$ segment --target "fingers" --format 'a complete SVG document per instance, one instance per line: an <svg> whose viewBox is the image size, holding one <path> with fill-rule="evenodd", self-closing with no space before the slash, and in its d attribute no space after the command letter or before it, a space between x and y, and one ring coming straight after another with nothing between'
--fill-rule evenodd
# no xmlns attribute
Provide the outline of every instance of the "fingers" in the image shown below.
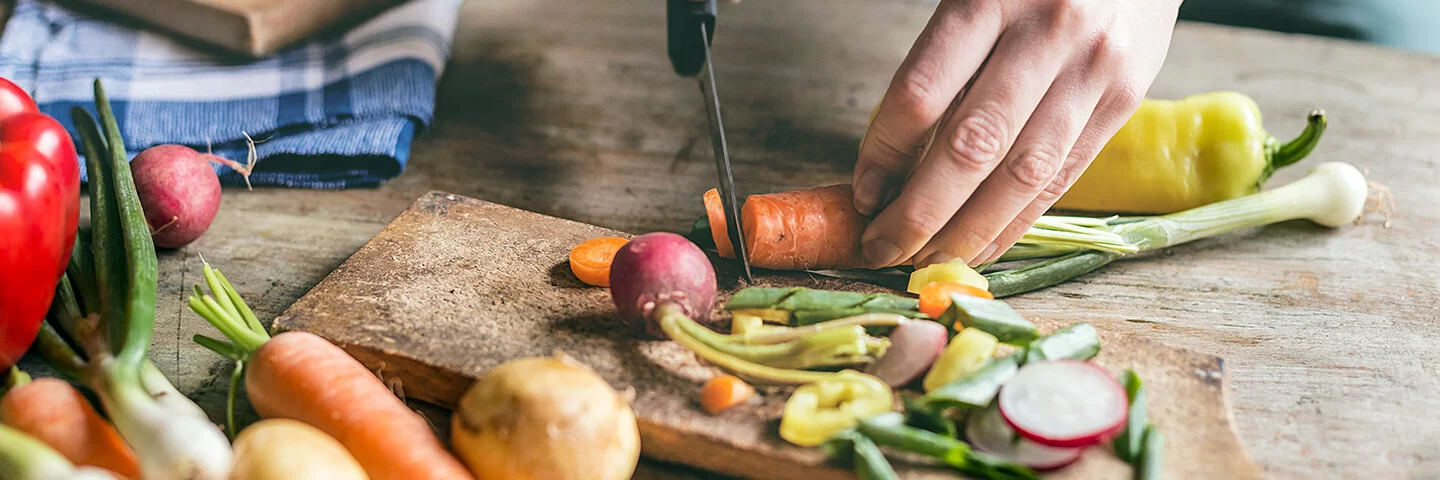
<svg viewBox="0 0 1440 480"><path fill-rule="evenodd" d="M1076 182L1107 143L1124 125L1141 101L1141 97L1132 91L1117 89L1104 96L1070 152L1064 166L1049 185L1000 233L994 242L997 247L994 251L972 261L973 265L994 262L1020 239L1029 228Z"/></svg>
<svg viewBox="0 0 1440 480"><path fill-rule="evenodd" d="M865 215L872 215L894 196L911 172L932 131L963 87L980 67L997 39L1001 28L1000 12L988 2L945 1L941 3L894 77L862 142L852 182L856 209Z"/></svg>
<svg viewBox="0 0 1440 480"><path fill-rule="evenodd" d="M932 144L897 198L872 220L861 239L866 266L877 268L896 265L915 255L953 216L1001 161L1062 68L1066 52L1050 43L1045 35L1029 35L1011 28L999 41L992 61L982 71L953 114L938 130Z"/></svg>
<svg viewBox="0 0 1440 480"><path fill-rule="evenodd" d="M915 257L917 267L959 259L975 264L1007 245L997 244L1003 231L1039 199L1049 195L1057 177L1100 100L1103 88L1089 81L1083 71L1073 71L1061 77L1049 91L997 169L983 182L975 193Z"/></svg>

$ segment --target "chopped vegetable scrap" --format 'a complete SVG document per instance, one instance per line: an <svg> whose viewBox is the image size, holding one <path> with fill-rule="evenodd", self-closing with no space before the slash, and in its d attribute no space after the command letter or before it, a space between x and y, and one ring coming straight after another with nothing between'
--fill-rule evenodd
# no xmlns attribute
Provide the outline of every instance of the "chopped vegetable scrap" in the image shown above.
<svg viewBox="0 0 1440 480"><path fill-rule="evenodd" d="M989 283L985 276L964 263L951 262L949 263L938 263L915 269L909 276L907 288L907 292L914 294L921 294L924 288L935 283L960 284L971 287L976 291L988 291Z"/></svg>
<svg viewBox="0 0 1440 480"><path fill-rule="evenodd" d="M617 237L603 236L589 239L573 247L569 254L569 262L572 272L583 282L589 285L603 287L609 286L611 265L617 251L628 242L628 239Z"/></svg>
<svg viewBox="0 0 1440 480"><path fill-rule="evenodd" d="M703 408L710 414L718 414L729 409L743 404L751 399L755 393L754 388L739 378L732 375L719 375L706 382L702 388L700 402Z"/></svg>
<svg viewBox="0 0 1440 480"><path fill-rule="evenodd" d="M960 294L981 298L990 299L994 298L989 292L971 285L957 282L942 282L938 281L929 283L919 290L919 310L931 318L941 318L952 304L951 295Z"/></svg>
<svg viewBox="0 0 1440 480"><path fill-rule="evenodd" d="M891 388L879 379L862 373L848 371L836 376L797 387L786 402L779 430L780 436L791 443L802 446L819 446L837 434L854 427L860 419L892 410L894 401Z"/></svg>

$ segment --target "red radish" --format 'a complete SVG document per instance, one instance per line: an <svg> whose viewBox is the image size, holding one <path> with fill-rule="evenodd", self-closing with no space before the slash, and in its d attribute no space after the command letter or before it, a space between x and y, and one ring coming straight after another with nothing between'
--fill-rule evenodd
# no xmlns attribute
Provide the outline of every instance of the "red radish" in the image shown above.
<svg viewBox="0 0 1440 480"><path fill-rule="evenodd" d="M909 320L896 327L890 335L891 344L882 357L869 366L866 372L897 388L908 384L927 370L944 350L948 340L948 328L938 323L927 320Z"/></svg>
<svg viewBox="0 0 1440 480"><path fill-rule="evenodd" d="M701 249L683 236L665 231L642 235L631 240L615 254L610 271L610 288L613 300L622 318L633 326L656 338L666 338L655 314L656 306L673 305L689 318L702 322L707 319L714 305L717 286L715 274L709 259Z"/></svg>
<svg viewBox="0 0 1440 480"><path fill-rule="evenodd" d="M1080 458L1085 448L1072 448L1052 447L1033 442L1018 435L1001 416L997 408L993 405L972 416L966 423L965 436L978 451L1042 471L1059 469L1071 464Z"/></svg>
<svg viewBox="0 0 1440 480"><path fill-rule="evenodd" d="M212 161L230 166L245 175L248 183L249 168L236 162L179 145L168 144L147 148L132 160L131 167L136 189L156 246L162 248L179 248L196 240L209 228L220 206L221 198L221 187L218 177L210 165Z"/></svg>
<svg viewBox="0 0 1440 480"><path fill-rule="evenodd" d="M1118 381L1104 369L1092 363L1078 360L1052 360L1026 363L998 392L999 411L1009 425L1031 441L1054 447L1087 447L1107 440L1119 432L1126 423L1128 412L1127 393Z"/></svg>

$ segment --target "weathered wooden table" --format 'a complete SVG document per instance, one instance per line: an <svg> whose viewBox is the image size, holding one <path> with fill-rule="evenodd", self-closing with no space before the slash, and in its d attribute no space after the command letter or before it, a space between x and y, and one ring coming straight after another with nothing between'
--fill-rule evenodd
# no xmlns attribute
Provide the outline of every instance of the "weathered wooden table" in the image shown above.
<svg viewBox="0 0 1440 480"><path fill-rule="evenodd" d="M1356 164L1393 189L1400 210L1389 230L1370 224L1333 232L1296 222L1195 243L1150 258L1117 264L1078 282L1013 299L1022 312L1093 322L1098 326L1223 356L1233 376L1233 401L1240 432L1254 458L1275 478L1434 478L1440 475L1440 406L1440 275L1434 268L1440 257L1440 113L1440 60L1352 44L1198 25L1181 25L1152 96L1172 98L1210 90L1237 89L1258 99L1272 131L1283 137L1299 130L1307 110L1320 105L1332 115L1328 137L1311 159L1278 175L1274 184L1290 181L1319 161L1342 160ZM160 312L153 357L161 369L219 419L229 364L189 340L212 329L184 307L185 290L201 280L199 254L224 270L263 318L271 318L297 299L426 190L443 190L626 231L683 230L703 212L699 195L716 182L696 83L673 75L665 53L663 8L651 1L487 0L465 5L451 66L443 80L436 126L415 143L412 167L395 181L375 190L329 191L229 189L213 229L195 245L161 255ZM890 0L753 0L724 10L715 50L733 160L742 194L847 181L868 114L934 5L930 2ZM671 467L646 464L640 478L696 478Z"/></svg>

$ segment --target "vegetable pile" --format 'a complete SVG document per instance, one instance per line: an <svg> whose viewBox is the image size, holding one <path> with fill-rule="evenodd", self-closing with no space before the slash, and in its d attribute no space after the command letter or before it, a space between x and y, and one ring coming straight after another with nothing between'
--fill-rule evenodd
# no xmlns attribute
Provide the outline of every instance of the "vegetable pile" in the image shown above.
<svg viewBox="0 0 1440 480"><path fill-rule="evenodd" d="M674 233L651 233L636 237L619 250L611 267L610 292L620 314L641 332L657 332L680 343L722 372L700 388L699 404L715 415L744 403L753 390L747 382L793 386L777 429L784 440L803 447L823 447L838 458L848 459L862 478L897 478L886 457L887 452L905 452L926 457L966 475L990 479L1037 479L1036 471L1064 468L1088 449L1115 439L1116 451L1130 461L1159 458L1145 450L1146 442L1131 444L1132 432L1160 436L1143 423L1144 408L1132 408L1132 396L1117 378L1090 361L1101 349L1098 332L1089 324L1077 323L1044 335L1030 321L982 288L952 280L974 279L954 267L925 271L921 297L790 288L750 287L738 291L722 306L731 316L730 333L718 333L691 317L707 317L714 306L716 291L713 268L700 248ZM1011 351L999 357L1001 343ZM1139 383L1130 371L1126 382ZM896 411L897 395L904 408Z"/></svg>

